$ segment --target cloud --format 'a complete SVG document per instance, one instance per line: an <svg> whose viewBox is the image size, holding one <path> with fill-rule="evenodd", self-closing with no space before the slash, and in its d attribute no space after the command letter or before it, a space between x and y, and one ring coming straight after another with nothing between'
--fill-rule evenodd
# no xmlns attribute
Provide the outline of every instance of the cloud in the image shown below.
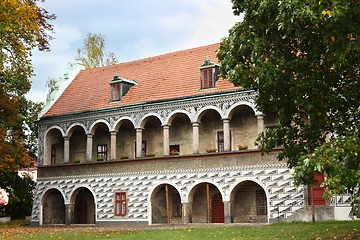
<svg viewBox="0 0 360 240"><path fill-rule="evenodd" d="M197 29L189 39L185 42L184 47L189 48L208 44L220 42L221 38L222 38L228 35L228 30L237 22L241 21L242 17L234 16L232 10L230 2L226 1L197 1L199 7L202 11L202 16L198 25Z"/></svg>
<svg viewBox="0 0 360 240"><path fill-rule="evenodd" d="M32 87L31 91L26 96L37 101L45 101L46 96L47 92L46 93L45 87L46 83L49 78L57 78L62 77L63 73L67 67L69 62L73 61L76 55L76 49L74 52L74 44L78 45L79 47L82 46L82 35L80 31L76 28L72 27L66 27L55 26L55 31L56 31L54 35L55 39L50 42L51 46L51 52L46 52L34 51L32 58L31 56L35 76L30 79L32 82Z"/></svg>

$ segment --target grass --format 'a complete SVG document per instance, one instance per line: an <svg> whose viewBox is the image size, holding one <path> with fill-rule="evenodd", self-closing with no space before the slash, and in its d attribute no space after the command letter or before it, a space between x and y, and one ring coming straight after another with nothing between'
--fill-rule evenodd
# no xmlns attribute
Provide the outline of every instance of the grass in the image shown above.
<svg viewBox="0 0 360 240"><path fill-rule="evenodd" d="M203 228L197 228L193 225L187 226L182 225L165 227L161 229L137 228L126 229L121 227L115 228L93 227L35 227L23 226L25 222L13 222L9 224L0 224L0 239L75 239L83 240L86 239L134 239L138 240L147 239L204 239L208 240L213 239L228 239L232 240L239 239L255 239L259 240L278 239L302 239L306 240L313 239L319 240L332 239L360 239L360 221L328 221L324 222L307 223L303 222L285 223L280 223L268 225L256 226L213 225L214 227L207 226Z"/></svg>

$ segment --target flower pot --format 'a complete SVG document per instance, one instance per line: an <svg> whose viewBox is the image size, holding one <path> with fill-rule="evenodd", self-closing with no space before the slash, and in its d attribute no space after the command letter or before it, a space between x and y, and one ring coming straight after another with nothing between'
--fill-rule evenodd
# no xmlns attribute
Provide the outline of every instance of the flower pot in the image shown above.
<svg viewBox="0 0 360 240"><path fill-rule="evenodd" d="M0 217L0 225L2 223L6 223L10 222L11 218L9 217Z"/></svg>

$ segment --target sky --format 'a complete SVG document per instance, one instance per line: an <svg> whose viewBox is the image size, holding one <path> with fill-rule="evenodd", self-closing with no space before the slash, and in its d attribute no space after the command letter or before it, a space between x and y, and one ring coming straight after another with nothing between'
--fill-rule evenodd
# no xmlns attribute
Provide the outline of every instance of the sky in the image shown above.
<svg viewBox="0 0 360 240"><path fill-rule="evenodd" d="M100 34L105 37L105 52L113 52L119 62L126 62L215 43L220 42L222 38L228 35L228 30L237 22L242 19L238 16L233 16L231 0L100 0L48 0L43 3L38 2L39 6L56 15L57 19L50 22L54 25L55 33L51 35L56 39L50 41L51 52L40 52L36 50L33 52L32 61L35 76L31 78L32 87L26 97L36 102L45 102L47 93L46 84L49 78L57 78L62 77L69 63L74 62L78 48L83 48L83 41L87 33Z"/></svg>

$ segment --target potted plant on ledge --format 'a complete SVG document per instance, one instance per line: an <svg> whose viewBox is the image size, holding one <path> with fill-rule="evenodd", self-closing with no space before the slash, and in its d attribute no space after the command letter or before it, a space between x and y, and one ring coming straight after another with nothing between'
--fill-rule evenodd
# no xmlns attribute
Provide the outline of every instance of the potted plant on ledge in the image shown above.
<svg viewBox="0 0 360 240"><path fill-rule="evenodd" d="M146 157L154 157L157 155L153 152L147 152L146 155Z"/></svg>
<svg viewBox="0 0 360 240"><path fill-rule="evenodd" d="M97 157L96 160L99 161L104 161L106 159L103 157Z"/></svg>
<svg viewBox="0 0 360 240"><path fill-rule="evenodd" d="M180 152L175 150L171 150L170 155L179 155L180 153Z"/></svg>
<svg viewBox="0 0 360 240"><path fill-rule="evenodd" d="M248 149L248 145L245 145L237 144L238 149L240 150L244 150Z"/></svg>
<svg viewBox="0 0 360 240"><path fill-rule="evenodd" d="M208 147L205 149L207 153L212 153L217 151L217 148L213 147Z"/></svg>
<svg viewBox="0 0 360 240"><path fill-rule="evenodd" d="M75 163L81 163L81 160L80 159L76 159L72 161Z"/></svg>
<svg viewBox="0 0 360 240"><path fill-rule="evenodd" d="M129 157L130 156L124 153L123 153L121 154L120 155L120 159L128 159Z"/></svg>

